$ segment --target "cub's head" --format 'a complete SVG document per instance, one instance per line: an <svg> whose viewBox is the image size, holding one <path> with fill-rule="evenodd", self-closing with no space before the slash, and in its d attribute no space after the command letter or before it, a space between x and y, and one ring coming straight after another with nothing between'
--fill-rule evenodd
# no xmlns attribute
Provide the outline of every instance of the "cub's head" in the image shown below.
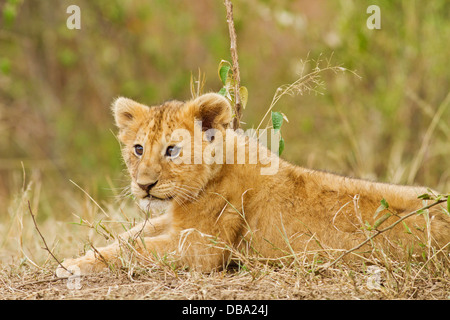
<svg viewBox="0 0 450 320"><path fill-rule="evenodd" d="M167 102L162 105L149 107L126 98L117 98L112 107L116 124L119 129L118 137L122 144L122 154L131 178L131 189L133 194L146 205L157 200L174 200L181 204L187 202L194 201L208 182L217 174L221 166L217 161L208 161L204 154L215 156L215 146L222 144L225 136L225 131L232 119L231 105L222 95L208 93L188 102L172 101Z"/></svg>

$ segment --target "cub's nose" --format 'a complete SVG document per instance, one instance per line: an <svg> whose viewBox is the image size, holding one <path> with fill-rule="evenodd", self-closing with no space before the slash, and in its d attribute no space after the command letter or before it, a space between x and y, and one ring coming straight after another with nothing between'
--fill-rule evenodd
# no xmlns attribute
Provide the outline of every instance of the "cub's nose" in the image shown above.
<svg viewBox="0 0 450 320"><path fill-rule="evenodd" d="M138 182L138 186L143 190L147 192L148 192L156 185L158 181L155 182L151 184L139 184Z"/></svg>

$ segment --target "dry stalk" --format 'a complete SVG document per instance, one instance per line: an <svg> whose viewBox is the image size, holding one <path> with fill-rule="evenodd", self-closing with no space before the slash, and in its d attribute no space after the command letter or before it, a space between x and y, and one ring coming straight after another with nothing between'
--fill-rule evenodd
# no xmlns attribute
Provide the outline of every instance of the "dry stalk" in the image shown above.
<svg viewBox="0 0 450 320"><path fill-rule="evenodd" d="M193 99L198 97L202 95L204 86L206 81L206 77L204 73L203 74L199 68L198 70L198 76L196 79L191 72L190 84L190 88L191 96Z"/></svg>
<svg viewBox="0 0 450 320"><path fill-rule="evenodd" d="M322 59L320 56L317 60L310 60L308 57L304 62L302 59L302 66L299 78L292 83L283 85L277 88L276 92L275 92L270 105L257 127L256 130L257 133L264 121L270 113L273 108L283 96L287 95L292 96L299 94L300 95L307 93L323 94L317 89L323 88L325 83L321 78L321 74L327 71L333 71L334 73L343 72L349 72L359 78L361 78L356 72L343 67L339 65L333 66L331 62L332 56L331 57ZM306 74L305 73L306 66L312 62L316 64L312 71ZM322 67L320 66L324 63L326 64Z"/></svg>
<svg viewBox="0 0 450 320"><path fill-rule="evenodd" d="M45 249L53 258L58 264L58 265L71 274L74 274L70 271L65 267L62 264L56 257L49 248L45 240L45 239L39 229L33 213L31 208L30 201L28 201L28 208L34 224L35 228L40 236L43 242L45 247L42 249Z"/></svg>
<svg viewBox="0 0 450 320"><path fill-rule="evenodd" d="M110 217L105 211L87 192L76 183L72 180L70 179L68 180L72 183L82 191L93 203L101 210L103 214L109 218L111 218Z"/></svg>
<svg viewBox="0 0 450 320"><path fill-rule="evenodd" d="M419 169L422 164L434 132L437 127L443 121L440 121L443 114L446 110L450 104L450 94L449 92L444 100L438 108L438 109L432 118L432 120L424 136L419 150L416 156L413 161L408 178L407 183L411 184L413 183Z"/></svg>
<svg viewBox="0 0 450 320"><path fill-rule="evenodd" d="M232 67L233 75L235 82L235 117L233 120L233 129L237 129L240 127L241 109L242 108L240 94L239 95L240 83L240 72L238 60L236 33L234 25L233 14L233 6L231 0L224 0L225 5L227 13L227 22L229 30L230 38L230 50L232 61Z"/></svg>
<svg viewBox="0 0 450 320"><path fill-rule="evenodd" d="M106 259L96 248L90 240L88 238L88 242L94 253L94 256L97 256L101 262L105 264L105 265L108 269L112 270L111 266Z"/></svg>

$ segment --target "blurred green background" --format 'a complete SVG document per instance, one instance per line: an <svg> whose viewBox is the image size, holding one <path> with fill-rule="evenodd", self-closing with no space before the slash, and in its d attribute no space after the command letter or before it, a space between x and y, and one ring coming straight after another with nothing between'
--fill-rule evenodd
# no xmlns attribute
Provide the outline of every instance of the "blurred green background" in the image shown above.
<svg viewBox="0 0 450 320"><path fill-rule="evenodd" d="M75 182L98 201L110 201L128 184L109 107L115 97L126 96L150 105L173 99L190 99L189 78L200 70L206 74L205 91L218 91L221 87L216 68L222 59L230 60L228 29L223 1L153 0L68 0L1 0L0 12L0 220L13 214L14 202L26 192L41 220L51 216L72 219L73 202L85 201L85 194L69 180ZM446 0L421 1L407 0L366 1L338 0L321 1L235 0L234 7L242 85L249 89L249 102L243 114L244 128L256 127L267 109L277 88L298 79L301 59L332 58L332 63L356 71L361 79L349 73L324 73L325 88L320 89L323 95L306 95L283 98L273 110L283 112L289 120L282 129L286 145L283 156L296 164L353 176L395 183L426 185L444 192L450 191L450 121L449 100L450 76L448 43L450 38L450 2ZM68 30L66 8L74 3L81 8L81 30ZM381 8L381 30L368 30L366 8L374 3Z"/></svg>

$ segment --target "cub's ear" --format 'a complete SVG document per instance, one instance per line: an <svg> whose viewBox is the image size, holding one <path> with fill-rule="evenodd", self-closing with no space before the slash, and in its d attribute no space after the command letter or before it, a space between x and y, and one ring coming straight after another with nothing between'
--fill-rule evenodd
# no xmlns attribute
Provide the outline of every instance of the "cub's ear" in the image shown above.
<svg viewBox="0 0 450 320"><path fill-rule="evenodd" d="M127 98L119 97L114 101L112 105L112 109L115 120L117 127L121 130L125 129L133 123L140 118L150 109L146 106Z"/></svg>
<svg viewBox="0 0 450 320"><path fill-rule="evenodd" d="M231 106L229 102L226 98L219 94L215 93L208 93L202 95L195 99L190 102L190 108L193 113L193 117L198 120L202 120L202 130L206 131L207 130L213 128L218 129L221 125L223 128L227 128L232 119L232 110Z"/></svg>

